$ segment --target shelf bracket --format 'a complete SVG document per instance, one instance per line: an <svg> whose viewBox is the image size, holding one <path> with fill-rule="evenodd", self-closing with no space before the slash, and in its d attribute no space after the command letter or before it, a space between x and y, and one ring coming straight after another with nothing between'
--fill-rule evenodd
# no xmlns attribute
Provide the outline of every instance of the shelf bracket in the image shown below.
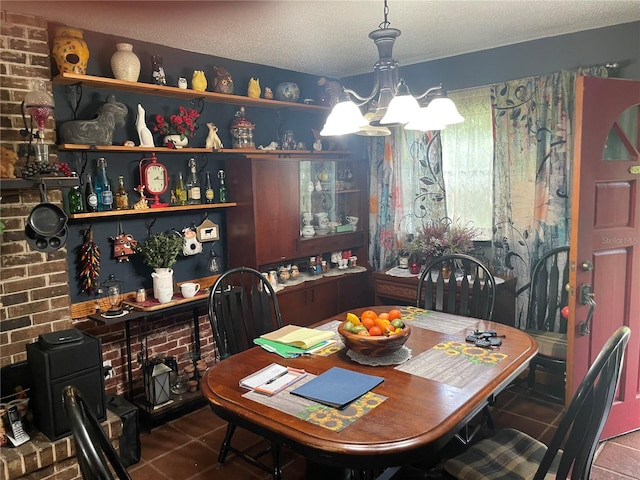
<svg viewBox="0 0 640 480"><path fill-rule="evenodd" d="M191 103L197 111L201 115L204 109L205 103L204 97L199 97L191 99Z"/></svg>

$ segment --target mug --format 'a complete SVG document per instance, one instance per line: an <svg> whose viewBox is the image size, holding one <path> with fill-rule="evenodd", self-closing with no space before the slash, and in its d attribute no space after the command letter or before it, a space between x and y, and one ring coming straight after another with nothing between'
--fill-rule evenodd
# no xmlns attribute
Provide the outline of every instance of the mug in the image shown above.
<svg viewBox="0 0 640 480"><path fill-rule="evenodd" d="M173 297L173 289L171 288L161 288L157 290L157 295L156 297L160 304L163 304L171 302Z"/></svg>
<svg viewBox="0 0 640 480"><path fill-rule="evenodd" d="M195 296L198 292L200 289L200 283L194 283L188 282L181 284L181 286L180 286L182 294L184 298L191 298Z"/></svg>
<svg viewBox="0 0 640 480"><path fill-rule="evenodd" d="M346 218L347 222L355 226L358 223L359 217L353 216L347 216Z"/></svg>

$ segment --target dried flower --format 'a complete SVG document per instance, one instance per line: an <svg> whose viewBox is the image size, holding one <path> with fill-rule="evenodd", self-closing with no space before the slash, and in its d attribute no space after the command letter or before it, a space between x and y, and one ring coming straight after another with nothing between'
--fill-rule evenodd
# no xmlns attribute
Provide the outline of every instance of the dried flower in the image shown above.
<svg viewBox="0 0 640 480"><path fill-rule="evenodd" d="M461 253L468 253L474 249L473 240L478 234L477 230L470 226L462 226L448 218L441 219L443 220L430 222L418 229L413 241L409 244L408 249L410 253L422 259L440 257L438 256Z"/></svg>
<svg viewBox="0 0 640 480"><path fill-rule="evenodd" d="M183 140L188 137L193 137L195 134L195 130L197 127L196 121L200 115L196 110L192 109L187 110L187 109L181 106L178 114L171 115L167 121L163 115L159 114L155 115L155 122L152 127L153 131L161 134L162 135L180 135Z"/></svg>

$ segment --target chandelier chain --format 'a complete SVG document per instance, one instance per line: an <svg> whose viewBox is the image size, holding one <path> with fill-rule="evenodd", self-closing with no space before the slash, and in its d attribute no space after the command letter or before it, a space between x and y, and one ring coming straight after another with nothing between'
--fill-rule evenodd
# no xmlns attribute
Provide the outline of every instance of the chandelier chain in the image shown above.
<svg viewBox="0 0 640 480"><path fill-rule="evenodd" d="M390 26L390 22L388 20L389 7L388 6L387 0L385 0L384 3L384 20L383 22L379 24L379 28L382 29L388 28Z"/></svg>

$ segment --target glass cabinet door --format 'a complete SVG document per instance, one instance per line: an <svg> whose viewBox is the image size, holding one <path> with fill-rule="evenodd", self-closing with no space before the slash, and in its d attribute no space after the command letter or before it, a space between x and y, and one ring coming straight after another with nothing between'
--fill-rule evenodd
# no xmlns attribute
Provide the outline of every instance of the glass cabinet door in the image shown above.
<svg viewBox="0 0 640 480"><path fill-rule="evenodd" d="M301 236L307 238L348 232L352 232L358 229L358 216L360 211L359 198L359 190L356 186L351 163L346 161L302 161L300 165L300 222Z"/></svg>

